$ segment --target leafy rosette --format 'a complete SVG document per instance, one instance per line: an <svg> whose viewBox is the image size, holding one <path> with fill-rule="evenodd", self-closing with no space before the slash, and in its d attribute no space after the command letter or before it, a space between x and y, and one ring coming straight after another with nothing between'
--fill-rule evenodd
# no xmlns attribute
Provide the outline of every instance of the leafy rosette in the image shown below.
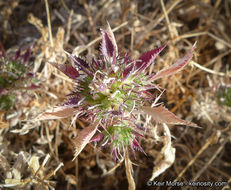
<svg viewBox="0 0 231 190"><path fill-rule="evenodd" d="M160 71L150 76L146 75L146 70L153 62L159 53L165 48L167 44L155 49L149 51L143 54L136 60L132 60L127 53L122 57L119 55L116 40L109 25L107 30L102 30L101 55L99 59L93 58L91 64L79 56L68 54L73 64L65 64L51 63L57 68L74 81L76 85L73 91L65 103L57 107L38 116L37 120L58 119L73 116L72 124L77 119L81 119L90 123L88 127L82 129L74 139L75 149L75 159L88 142L97 141L102 141L102 146L107 144L112 146L111 153L113 156L114 160L120 159L129 146L135 156L135 149L145 153L138 142L138 138L144 137L144 128L136 124L137 118L137 111L151 115L155 121L162 123L177 124L196 126L195 124L183 120L179 118L162 106L150 107L144 106L146 101L155 101L156 97L149 91L153 89L159 89L157 85L153 84L156 80L174 74L186 66L189 61L192 57L194 47L181 59L168 68Z"/></svg>

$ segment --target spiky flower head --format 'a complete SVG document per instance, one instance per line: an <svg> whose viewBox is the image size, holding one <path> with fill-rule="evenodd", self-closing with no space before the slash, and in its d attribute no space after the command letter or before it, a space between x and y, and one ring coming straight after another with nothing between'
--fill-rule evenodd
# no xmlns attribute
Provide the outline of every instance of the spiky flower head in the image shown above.
<svg viewBox="0 0 231 190"><path fill-rule="evenodd" d="M138 138L143 136L144 129L136 123L137 117L135 113L138 111L152 115L157 122L161 122L175 124L183 124L194 125L193 123L187 122L178 118L172 113L162 106L152 108L144 106L145 101L154 101L156 97L148 90L153 89L159 88L152 82L160 78L174 74L185 66L191 59L194 47L180 60L168 68L160 71L155 74L148 76L145 71L155 59L160 52L165 48L167 44L142 54L137 60L132 60L128 54L122 57L119 55L116 40L109 25L107 31L101 30L102 36L101 49L101 57L97 59L94 57L90 63L78 56L68 54L73 64L65 64L51 63L57 68L76 82L76 86L66 102L62 105L49 112L44 113L38 117L39 120L50 119L57 119L74 115L73 123L78 117L87 121L91 124L79 132L74 141L76 149L75 158L88 142L97 141L102 140L102 146L109 144L113 147L111 152L115 160L121 158L124 151L129 147L133 153L135 149L139 150L144 153L138 142Z"/></svg>

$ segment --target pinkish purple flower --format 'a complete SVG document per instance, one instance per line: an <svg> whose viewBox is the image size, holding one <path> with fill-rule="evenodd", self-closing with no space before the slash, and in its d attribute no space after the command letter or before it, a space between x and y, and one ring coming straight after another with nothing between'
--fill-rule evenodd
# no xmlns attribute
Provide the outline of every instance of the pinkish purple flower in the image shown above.
<svg viewBox="0 0 231 190"><path fill-rule="evenodd" d="M153 82L158 79L163 77L172 75L182 69L189 61L192 57L193 51L195 46L180 60L168 68L160 71L150 76L146 75L146 70L150 65L166 46L167 44L147 52L141 55L138 60L132 60L127 53L123 58L119 54L118 49L114 35L109 26L107 31L102 30L102 39L100 51L102 55L99 59L93 58L90 64L82 58L68 54L73 64L63 64L53 63L53 65L77 83L66 102L62 106L51 111L46 112L40 115L37 119L41 120L48 119L55 119L74 116L73 123L75 119L80 118L90 123L89 126L82 130L74 140L76 148L75 158L88 142L97 141L102 141L102 146L111 145L112 149L111 153L115 160L120 159L126 149L130 148L135 156L134 150L138 150L145 153L139 144L137 139L144 136L142 127L137 127L136 120L136 113L137 111L152 115L157 122L161 122L175 124L185 124L195 126L195 124L179 119L172 113L162 106L152 108L144 106L145 101L154 101L156 97L148 90L155 88L159 89Z"/></svg>

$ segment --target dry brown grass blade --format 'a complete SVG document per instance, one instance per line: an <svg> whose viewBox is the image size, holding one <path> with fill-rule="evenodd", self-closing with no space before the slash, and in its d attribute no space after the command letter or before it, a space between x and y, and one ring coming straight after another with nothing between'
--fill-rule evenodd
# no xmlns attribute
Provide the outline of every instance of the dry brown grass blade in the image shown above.
<svg viewBox="0 0 231 190"><path fill-rule="evenodd" d="M45 0L45 4L47 16L47 21L49 32L49 38L51 45L52 48L54 44L53 43L52 31L50 19L50 14L48 0Z"/></svg>
<svg viewBox="0 0 231 190"><path fill-rule="evenodd" d="M68 43L69 39L70 39L71 27L73 16L74 12L75 11L71 10L68 18L67 31L65 41L65 43Z"/></svg>
<svg viewBox="0 0 231 190"><path fill-rule="evenodd" d="M195 176L193 177L191 181L197 181L198 179L205 171L214 160L215 159L216 159L219 153L223 150L225 145L228 141L229 138L230 140L231 135L229 135L228 138L225 139L213 155L207 162L201 170L197 172Z"/></svg>
<svg viewBox="0 0 231 190"><path fill-rule="evenodd" d="M13 12L14 9L18 6L19 2L18 0L14 1L9 1L7 6L1 11L3 15L4 19L3 24L4 33L3 31L3 44L6 41L7 37L7 32L8 24L10 17Z"/></svg>
<svg viewBox="0 0 231 190"><path fill-rule="evenodd" d="M14 188L18 188L23 189L31 184L35 184L35 189L53 189L52 185L51 187L52 182L48 180L51 176L55 175L58 170L63 166L63 163L61 163L55 168L57 169L52 170L46 175L44 172L45 166L50 158L50 154L47 154L43 161L41 165L40 165L39 161L39 157L35 156L36 155L31 156L22 152L20 152L17 157L16 163L14 164L13 168L12 173L17 173L17 177L15 174L13 178L6 178L5 180L5 184L1 184L0 187L4 187L9 188L7 187ZM30 169L32 174L28 177L26 179L23 175L24 179L21 179L21 171L19 171L15 168L14 167L18 167L23 165L26 164L29 169ZM17 165L19 165L18 166L14 166Z"/></svg>
<svg viewBox="0 0 231 190"><path fill-rule="evenodd" d="M135 184L133 176L133 172L132 163L130 159L129 158L128 151L126 151L125 156L125 160L126 174L129 186L128 189L131 190L135 190L136 186L135 188Z"/></svg>
<svg viewBox="0 0 231 190"><path fill-rule="evenodd" d="M217 142L217 140L219 137L219 133L216 132L210 136L207 141L204 145L193 158L187 165L180 173L176 179L175 178L174 182L179 181L188 168L193 165L197 158L207 149L209 145L214 144L214 142Z"/></svg>
<svg viewBox="0 0 231 190"><path fill-rule="evenodd" d="M105 176L108 175L113 174L113 171L114 173L116 169L120 166L121 166L122 162L123 164L124 158L122 158L116 165L104 174L101 176Z"/></svg>
<svg viewBox="0 0 231 190"><path fill-rule="evenodd" d="M191 61L194 66L208 73L216 75L223 76L231 77L231 74L229 73L225 73L216 71L205 67L193 61Z"/></svg>
<svg viewBox="0 0 231 190"><path fill-rule="evenodd" d="M73 52L73 53L78 55L79 54L83 52L93 45L97 42L103 38L101 36L97 38L89 43L83 48L77 52ZM113 29L112 28L112 32L114 32L127 25L129 23L127 21L118 26Z"/></svg>
<svg viewBox="0 0 231 190"><path fill-rule="evenodd" d="M145 31L140 34L144 37L135 45L136 46L134 47L138 49L148 37L151 33L152 30L165 18L165 14L169 14L182 0L176 0L172 2L171 3L167 9L165 13L162 13L161 11L161 15L158 16L158 18L149 23L145 28Z"/></svg>
<svg viewBox="0 0 231 190"><path fill-rule="evenodd" d="M5 112L4 111L0 111L0 128L8 128L9 127L9 123L5 121L4 120Z"/></svg>
<svg viewBox="0 0 231 190"><path fill-rule="evenodd" d="M83 1L84 7L86 10L88 17L89 22L93 33L93 37L96 37L97 34L96 31L94 24L93 19L91 15L90 9L86 0Z"/></svg>
<svg viewBox="0 0 231 190"><path fill-rule="evenodd" d="M167 125L165 124L163 124L163 131L164 135L163 142L162 142L164 145L161 151L155 159L154 164L155 162L155 167L153 168L153 172L151 177L150 180L151 181L152 181L162 173L166 170L174 163L175 159L175 148L172 147L171 136L170 131Z"/></svg>
<svg viewBox="0 0 231 190"><path fill-rule="evenodd" d="M175 38L174 37L174 34L171 24L169 20L168 14L166 10L165 4L164 4L163 0L160 0L162 9L163 9L163 11L167 24L169 32L171 39Z"/></svg>

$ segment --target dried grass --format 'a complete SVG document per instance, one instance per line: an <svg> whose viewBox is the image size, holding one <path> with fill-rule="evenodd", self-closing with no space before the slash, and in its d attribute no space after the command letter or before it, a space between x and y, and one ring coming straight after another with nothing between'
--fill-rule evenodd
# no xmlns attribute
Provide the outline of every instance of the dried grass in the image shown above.
<svg viewBox="0 0 231 190"><path fill-rule="evenodd" d="M0 1L0 33L4 35L0 39L5 47L22 46L34 42L35 46L33 54L34 64L34 71L38 71L38 77L43 81L40 89L33 91L34 98L20 110L12 110L8 112L0 111L0 184L11 184L20 183L22 189L31 189L31 185L38 189L47 189L49 185L59 189L128 189L134 189L134 183L137 189L148 189L147 182L158 167L162 169L161 164L173 165L164 172L155 176L157 181L220 181L230 183L231 178L230 141L231 133L230 126L230 107L220 104L216 94L222 88L230 87L231 38L230 34L231 30L230 25L231 15L230 10L231 4L229 0L206 0L198 1L194 0L184 1L180 0L154 1L108 1L104 0L96 1L91 0L77 1L64 0L48 2L51 17L46 17L45 2L37 1L34 6L29 0L22 1L12 0L7 3ZM108 20L114 30L121 52L131 51L132 56L135 57L145 51L169 41L169 48L157 58L156 63L151 66L149 73L156 72L162 68L170 65L177 60L197 41L196 53L191 64L178 74L169 78L158 80L158 85L167 89L161 100L167 103L168 107L182 118L186 118L195 122L201 127L200 129L178 126L169 126L172 136L172 140L168 133L164 135L159 133L156 126L149 117L144 118L140 116L140 123L147 125L148 136L140 143L148 156L138 153L135 160L130 154L126 156L126 167L123 167L122 162L114 163L111 158L109 149L99 150L92 144L87 145L74 162L72 162L74 151L71 140L77 134L74 128L68 128L72 118L53 121L32 121L40 113L62 102L70 91L73 85L71 81L49 64L49 62L55 62L62 63L66 62L66 56L63 50L81 55L100 54L96 51L100 38L99 29L106 26ZM176 150L175 161L169 164L168 159L171 155L165 150ZM77 121L76 128L84 128L87 124L82 121ZM49 153L51 157L48 165L41 163ZM24 170L16 166L16 162L24 166ZM182 187L181 189L196 189L192 187ZM47 25L46 19L49 18L51 24ZM27 17L34 26L26 22ZM23 153L27 159L20 159ZM65 165L57 170L60 163ZM230 189L228 185L220 189ZM56 182L50 184L50 180ZM129 180L127 183L126 174ZM153 161L155 166L153 171ZM24 40L25 35L28 39Z"/></svg>

